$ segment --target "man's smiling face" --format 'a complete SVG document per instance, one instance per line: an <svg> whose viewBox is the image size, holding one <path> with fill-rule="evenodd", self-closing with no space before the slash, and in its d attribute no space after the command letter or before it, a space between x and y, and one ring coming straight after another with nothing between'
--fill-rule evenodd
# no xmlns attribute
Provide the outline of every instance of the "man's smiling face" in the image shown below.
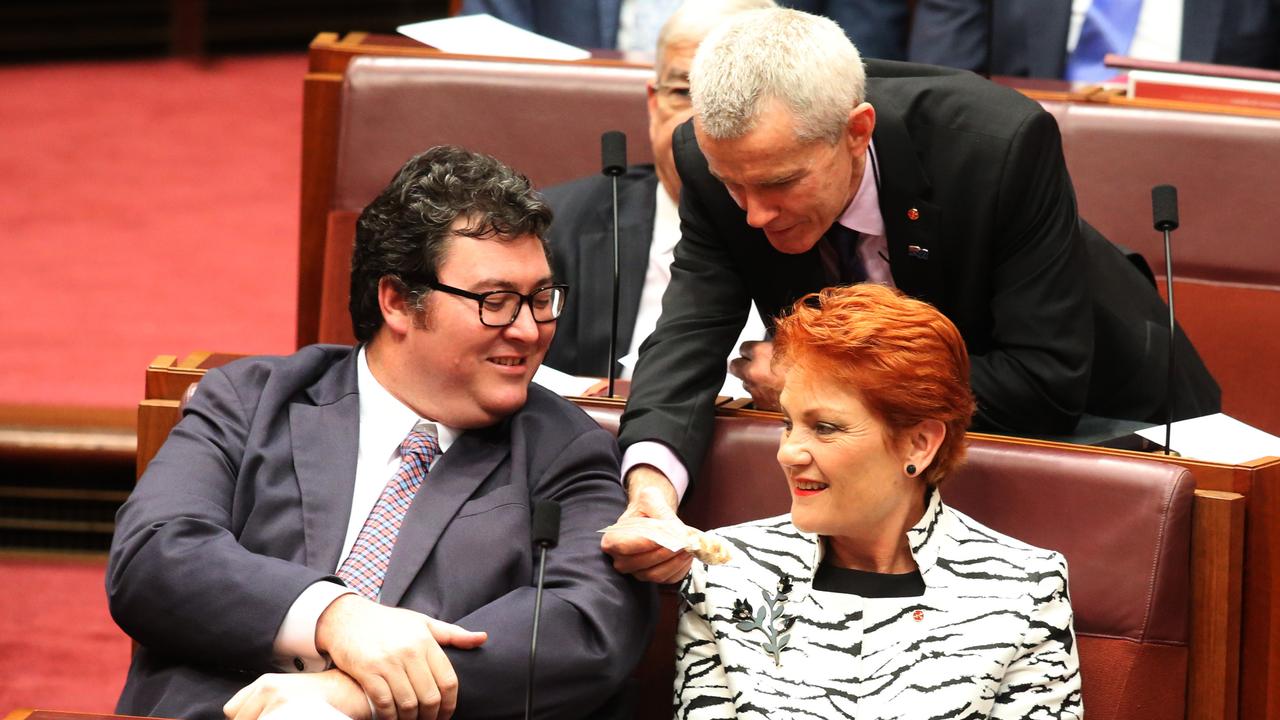
<svg viewBox="0 0 1280 720"><path fill-rule="evenodd" d="M430 409L429 418L460 428L490 426L520 409L525 403L529 383L544 357L555 332L556 322L536 323L528 306L522 306L514 323L503 328L482 325L477 300L432 290L425 298L423 311L406 334L403 361L409 363L405 376L413 378L415 407ZM437 271L437 282L474 293L496 290L512 290L525 294L551 283L551 272L541 240L532 234L513 238L474 238L453 234Z"/></svg>

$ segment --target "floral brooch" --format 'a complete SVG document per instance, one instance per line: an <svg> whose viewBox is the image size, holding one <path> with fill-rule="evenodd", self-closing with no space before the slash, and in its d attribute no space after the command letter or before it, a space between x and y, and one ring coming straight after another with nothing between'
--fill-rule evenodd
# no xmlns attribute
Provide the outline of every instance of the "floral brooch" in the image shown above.
<svg viewBox="0 0 1280 720"><path fill-rule="evenodd" d="M789 632L795 621L795 617L784 617L783 612L785 604L793 587L791 579L784 575L777 584L776 595L763 590L764 605L755 610L746 598L735 600L731 619L737 621L736 628L745 633L758 630L764 634L766 639L761 644L761 648L774 659L776 667L781 665L780 654L790 640Z"/></svg>

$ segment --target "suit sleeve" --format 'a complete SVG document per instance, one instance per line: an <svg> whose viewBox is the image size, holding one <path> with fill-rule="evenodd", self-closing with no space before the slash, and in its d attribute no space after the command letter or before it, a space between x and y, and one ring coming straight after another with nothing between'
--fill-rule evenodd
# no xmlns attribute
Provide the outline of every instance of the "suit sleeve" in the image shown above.
<svg viewBox="0 0 1280 720"><path fill-rule="evenodd" d="M718 648L708 615L705 597L706 565L696 561L694 567L682 584L681 595L683 602L676 635L676 671L674 691L675 718L701 720L730 719L736 717L733 695L728 685L727 674L719 655Z"/></svg>
<svg viewBox="0 0 1280 720"><path fill-rule="evenodd" d="M1045 595L1035 599L1035 608L1022 642L1021 651L1007 669L995 699L990 717L994 720L1045 720L1078 719L1083 717L1079 663L1072 623L1073 616L1067 591L1067 570L1065 558L1055 553L1053 559L1055 566L1040 583Z"/></svg>
<svg viewBox="0 0 1280 720"><path fill-rule="evenodd" d="M670 446L688 469L690 478L696 477L710 440L714 419L714 402L726 374L726 361L751 309L751 297L721 234L712 222L705 194L714 182L699 164L705 163L695 145L689 124L677 129L674 140L677 168L684 182L680 199L681 238L675 249L671 281L663 297L662 312L656 328L641 346L639 359L632 381L632 391L622 420L619 441L623 448L642 440L655 440Z"/></svg>
<svg viewBox="0 0 1280 720"><path fill-rule="evenodd" d="M253 552L237 542L232 512L238 498L237 472L241 464L248 424L245 410L228 376L215 369L202 380L183 419L177 425L118 514L106 578L109 606L115 622L140 644L202 664L257 671L271 670L272 644L280 623L294 600L307 586L330 577L299 564Z"/></svg>
<svg viewBox="0 0 1280 720"><path fill-rule="evenodd" d="M560 543L548 552L536 671L535 716L540 718L581 717L603 704L621 685L639 659L651 636L655 601L652 588L614 571L607 556L601 551L599 530L614 522L625 508L625 498L619 482L616 444L609 433L596 427L573 440L531 485L532 500L551 499L562 505ZM456 718L508 718L522 715L536 591L531 584L518 588L454 621L465 628L488 631L488 641L477 650L444 649L459 677L459 702Z"/></svg>
<svg viewBox="0 0 1280 720"><path fill-rule="evenodd" d="M991 257L980 260L991 263L991 339L986 352L971 350L971 383L978 402L977 428L1048 434L1071 432L1085 407L1094 352L1094 334L1089 272L1074 194L1061 149L1061 140L1053 116L1039 110L1029 113L1011 141L1003 164L995 209L996 224Z"/></svg>
<svg viewBox="0 0 1280 720"><path fill-rule="evenodd" d="M982 0L919 0L914 8L908 42L908 61L952 67L983 73L988 66L988 51L990 40L989 3Z"/></svg>

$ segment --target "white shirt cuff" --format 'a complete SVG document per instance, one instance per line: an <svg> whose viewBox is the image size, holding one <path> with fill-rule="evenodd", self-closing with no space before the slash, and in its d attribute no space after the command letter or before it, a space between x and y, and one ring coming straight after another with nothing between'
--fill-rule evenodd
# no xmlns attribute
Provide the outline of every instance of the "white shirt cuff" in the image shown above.
<svg viewBox="0 0 1280 720"><path fill-rule="evenodd" d="M671 483L677 495L678 501L683 499L689 485L688 471L672 450L665 444L655 441L640 441L628 447L623 456L621 474L624 479L630 469L639 465L649 465L663 473Z"/></svg>
<svg viewBox="0 0 1280 720"><path fill-rule="evenodd" d="M349 717L321 699L313 697L292 697L260 715L260 720L350 720ZM370 717L376 717L375 713Z"/></svg>
<svg viewBox="0 0 1280 720"><path fill-rule="evenodd" d="M335 582L321 581L312 584L302 592L291 606L279 628L273 644L275 666L286 672L319 672L328 668L329 662L315 647L315 633L319 617L335 599L354 591Z"/></svg>

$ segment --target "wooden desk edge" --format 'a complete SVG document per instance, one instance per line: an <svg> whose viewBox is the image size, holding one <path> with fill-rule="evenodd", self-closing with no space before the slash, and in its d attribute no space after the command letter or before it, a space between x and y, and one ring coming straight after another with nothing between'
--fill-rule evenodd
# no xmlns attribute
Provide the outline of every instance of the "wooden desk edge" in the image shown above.
<svg viewBox="0 0 1280 720"><path fill-rule="evenodd" d="M1187 717L1208 720L1233 720L1239 716L1240 671L1242 643L1241 626L1243 607L1244 537L1246 498L1241 494L1210 490L1197 490L1193 513L1191 575L1191 605L1190 648L1187 691Z"/></svg>

